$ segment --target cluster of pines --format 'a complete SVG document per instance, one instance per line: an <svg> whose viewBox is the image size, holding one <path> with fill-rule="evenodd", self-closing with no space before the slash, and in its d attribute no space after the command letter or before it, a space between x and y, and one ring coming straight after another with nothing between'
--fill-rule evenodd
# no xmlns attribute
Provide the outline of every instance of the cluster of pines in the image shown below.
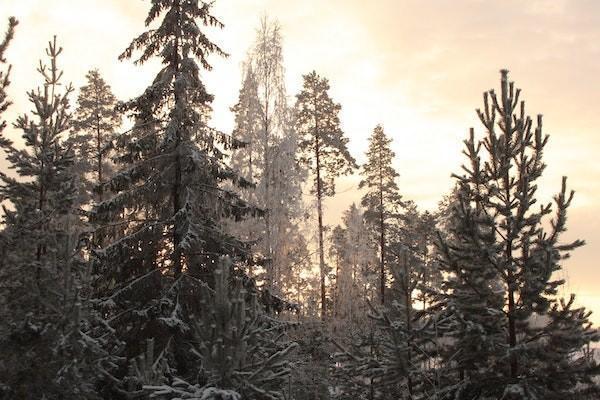
<svg viewBox="0 0 600 400"><path fill-rule="evenodd" d="M422 211L400 195L391 141L380 124L374 129L362 167L349 152L339 116L341 106L329 96L329 82L314 71L303 76L303 87L292 103L286 94L281 27L264 16L244 65L238 101L232 108L236 128L229 134L210 127L212 94L208 93L200 75L211 68L210 57L227 55L206 33L224 26L211 12L212 3L199 0L150 0L146 28L119 57L141 65L158 58L161 69L139 97L119 102L97 69L89 72L72 108L74 89L62 79L60 44L52 37L37 70L38 85L26 94L31 108L13 121L10 136L7 122L0 118L0 144L7 168L0 172L0 197L3 207L0 235L0 399L68 400L100 399L293 400L394 400L399 399L476 400L592 399L600 396L593 346L600 336L590 322L590 312L560 296L562 262L584 241L562 242L572 195L564 180L552 202L538 203L536 183L545 169L543 153L549 137L542 131L542 117L528 117L520 91L502 70L499 91L488 90L477 113L483 127L481 135L472 130L464 142L465 164L436 212ZM336 194L336 179L359 170L362 200L345 211L340 225L331 228L324 223L325 201ZM0 116L7 110L10 69L4 54L19 26L13 17L0 44Z"/></svg>

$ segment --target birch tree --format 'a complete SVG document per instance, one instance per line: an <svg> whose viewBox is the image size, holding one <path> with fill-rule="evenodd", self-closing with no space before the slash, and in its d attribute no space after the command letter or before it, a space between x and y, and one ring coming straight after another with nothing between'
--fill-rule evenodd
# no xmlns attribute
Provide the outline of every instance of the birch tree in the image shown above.
<svg viewBox="0 0 600 400"><path fill-rule="evenodd" d="M264 257L265 274L263 278L266 286L270 291L280 294L283 284L281 277L288 274L293 267L292 253L297 250L298 222L303 212L301 193L301 184L304 179L304 172L297 161L298 139L295 129L293 110L288 106L283 59L283 42L280 24L263 15L258 26L254 43L249 52L238 102L234 108L236 123L235 133L237 138L248 144L234 153L231 161L258 186L246 194L266 211L260 221L248 221L245 231L258 243L257 249ZM261 231L257 232L256 226L262 226Z"/></svg>

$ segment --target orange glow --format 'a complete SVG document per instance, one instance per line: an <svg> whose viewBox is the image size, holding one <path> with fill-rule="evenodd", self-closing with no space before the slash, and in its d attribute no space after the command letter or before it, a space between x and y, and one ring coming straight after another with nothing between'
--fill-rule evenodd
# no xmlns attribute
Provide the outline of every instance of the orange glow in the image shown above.
<svg viewBox="0 0 600 400"><path fill-rule="evenodd" d="M213 60L214 71L205 73L206 85L215 96L213 124L226 132L234 123L229 107L235 103L241 74L241 64L254 36L254 29L266 9L283 27L288 92L292 101L301 84L301 75L313 69L330 79L332 97L342 104L342 124L351 141L350 149L359 162L364 161L367 139L376 123L382 123L387 133L393 137L400 188L405 198L415 200L421 207L433 209L451 186L450 173L460 171L462 143L470 125L481 131L473 109L481 106L481 92L498 85L500 68L508 67L532 115L543 112L545 129L551 136L546 157L548 167L540 189L541 200L548 201L559 188L561 175L568 175L570 187L577 192L570 215L567 239L585 238L587 246L574 252L565 267L568 283L564 294L576 292L581 302L595 311L594 321L600 324L600 270L595 267L595 251L600 241L600 181L600 135L596 134L600 126L600 2L547 2L447 0L432 2L413 0L381 0L368 2L355 0L306 0L295 2L276 0L217 0L214 13L227 25L222 32L212 31L212 36L231 57ZM14 68L8 95L14 103L6 115L9 122L30 109L25 93L37 85L36 67L48 40L56 33L64 51L61 62L67 80L80 87L88 70L97 67L120 99L127 99L141 92L156 71L157 63L140 67L117 61L117 56L142 29L148 3L140 0L4 0L0 2L0 24L4 29L6 17L13 14L21 21L7 55ZM337 189L342 193L328 202L328 223L337 223L343 210L360 196L354 188L359 179L352 177L339 180ZM17 135L9 126L7 135Z"/></svg>

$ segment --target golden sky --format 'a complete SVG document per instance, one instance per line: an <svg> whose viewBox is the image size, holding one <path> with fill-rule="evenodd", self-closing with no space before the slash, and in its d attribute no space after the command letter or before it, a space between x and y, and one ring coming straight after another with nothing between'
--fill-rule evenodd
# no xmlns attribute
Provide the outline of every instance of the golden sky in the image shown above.
<svg viewBox="0 0 600 400"><path fill-rule="evenodd" d="M600 324L600 270L594 265L600 237L600 134L600 0L517 1L513 0L369 0L217 0L214 12L227 25L222 32L213 31L212 36L231 57L213 61L214 71L204 74L207 86L215 96L213 125L229 131L233 122L229 109L236 101L242 63L260 17L265 13L279 20L283 29L288 92L292 102L301 85L301 75L314 69L330 79L332 97L342 104L341 123L350 140L350 149L359 162L363 161L368 137L378 122L394 140L400 187L406 199L414 199L421 207L432 209L451 186L450 172L459 171L463 139L471 125L480 131L474 109L481 106L482 91L498 86L500 68L508 68L524 95L530 115L544 114L544 131L552 136L546 150L547 171L540 185L540 200L548 201L560 187L561 175L568 175L570 187L577 191L570 215L567 239L582 238L589 244L576 252L566 264L565 277L569 279L563 293L577 292L580 302L597 311L593 319ZM117 62L117 57L135 35L141 33L149 2L141 0L1 0L0 5L0 26L4 29L6 16L15 15L21 22L7 55L14 68L9 94L14 103L7 116L11 122L17 113L29 111L25 92L41 82L34 70L48 40L56 33L64 51L61 64L67 80L79 87L89 69L98 68L121 100L138 95L152 79L157 64L137 67L128 62ZM328 203L329 223L336 223L342 210L360 197L354 189L356 178L346 178L337 185L342 194ZM18 135L9 128L8 135Z"/></svg>

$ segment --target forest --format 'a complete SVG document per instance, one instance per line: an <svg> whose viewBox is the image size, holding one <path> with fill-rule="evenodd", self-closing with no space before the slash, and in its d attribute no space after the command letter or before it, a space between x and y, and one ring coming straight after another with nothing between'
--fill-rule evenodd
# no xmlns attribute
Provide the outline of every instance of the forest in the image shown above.
<svg viewBox="0 0 600 400"><path fill-rule="evenodd" d="M538 183L546 168L544 150L553 143L544 132L542 114L528 114L523 94L503 68L476 108L479 125L465 131L462 161L449 179L453 188L434 210L423 210L401 192L390 133L381 124L373 127L361 166L350 152L340 118L341 106L331 94L330 80L316 71L306 71L299 94L286 92L282 26L267 16L257 20L256 36L243 65L236 104L230 105L236 126L228 133L211 126L213 94L206 89L202 74L212 69L211 56L226 57L228 51L210 38L209 29L228 29L214 13L212 0L148 0L147 17L118 59L142 68L158 60L159 71L136 98L118 100L99 69L89 70L83 87L75 88L63 78L60 37L50 37L27 95L29 109L14 110L20 117L7 121L11 68L28 68L5 55L20 27L16 17L0 16L6 33L0 39L0 146L5 165L0 172L0 399L73 400L127 399L190 400L471 400L600 399L599 359L595 353L600 334L590 320L591 312L560 290L566 283L559 275L571 253L585 244L583 240L566 241L567 213L574 197L565 176L552 199L538 196ZM352 174L360 175L360 194L335 226L325 224L325 201L339 192L339 180Z"/></svg>

